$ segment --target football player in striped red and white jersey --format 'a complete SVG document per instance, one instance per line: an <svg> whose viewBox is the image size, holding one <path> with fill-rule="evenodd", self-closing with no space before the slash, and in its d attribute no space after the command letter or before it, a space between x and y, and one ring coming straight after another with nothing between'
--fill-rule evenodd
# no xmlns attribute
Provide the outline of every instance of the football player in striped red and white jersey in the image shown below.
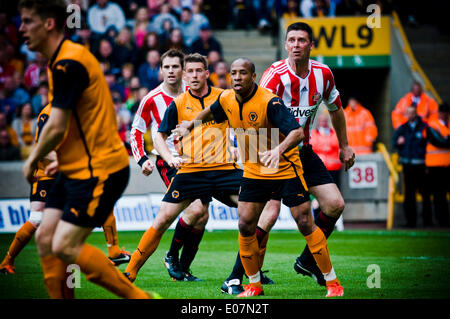
<svg viewBox="0 0 450 319"><path fill-rule="evenodd" d="M140 165L145 176L149 176L154 168L154 164L144 151L144 135L149 127L153 141L167 108L175 97L186 91L188 87L182 80L184 61L184 56L182 52L175 50L169 50L161 56L161 71L163 75L163 82L143 98L135 115L130 136L132 151L135 160ZM168 270L169 274L173 279L181 281L194 281L199 279L181 269L188 269L194 258L201 240L208 217L209 198L201 198L191 203L177 223L170 248L165 257L164 263ZM168 163L161 158L155 149L151 152L156 156L156 166L164 184L168 187L177 170L172 163ZM175 158L179 158L176 143L172 135L165 141ZM179 250L184 246L180 259Z"/></svg>
<svg viewBox="0 0 450 319"><path fill-rule="evenodd" d="M310 59L310 53L314 45L312 37L312 29L306 23L298 22L290 25L287 29L285 43L285 48L288 54L288 58L275 62L264 72L259 85L278 95L293 114L304 130L305 137L300 146L300 156L304 171L304 177L309 190L318 200L320 207L315 213L315 224L322 229L327 238L331 233L345 206L341 193L321 160L314 152L309 142L309 131L320 104L324 103L330 114L331 120L339 141L339 158L344 164L346 172L354 164L355 156L352 148L348 145L345 118L339 93L335 84L333 74L328 66ZM297 259L293 268L299 273L310 276L316 280L319 284L325 286L334 274L322 274L307 246ZM275 223L279 213L280 197L275 193L268 205L278 208L278 214L273 214L273 210L262 212L257 226L268 233ZM327 296L338 296L343 295L342 287L329 286ZM236 265L226 283L232 279L238 265Z"/></svg>

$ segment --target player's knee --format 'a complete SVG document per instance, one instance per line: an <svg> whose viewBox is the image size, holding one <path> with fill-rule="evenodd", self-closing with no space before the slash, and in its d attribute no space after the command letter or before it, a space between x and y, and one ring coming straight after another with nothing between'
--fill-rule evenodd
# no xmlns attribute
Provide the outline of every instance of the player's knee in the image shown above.
<svg viewBox="0 0 450 319"><path fill-rule="evenodd" d="M42 215L44 214L40 211L32 211L30 214L28 221L35 227L37 228L40 224L42 220Z"/></svg>
<svg viewBox="0 0 450 319"><path fill-rule="evenodd" d="M341 196L339 197L330 202L329 206L329 210L328 212L324 212L326 213L332 217L338 218L342 213L345 207L345 203Z"/></svg>
<svg viewBox="0 0 450 319"><path fill-rule="evenodd" d="M238 225L240 234L245 237L250 236L254 234L256 229L256 223L248 219L240 218L239 221Z"/></svg>

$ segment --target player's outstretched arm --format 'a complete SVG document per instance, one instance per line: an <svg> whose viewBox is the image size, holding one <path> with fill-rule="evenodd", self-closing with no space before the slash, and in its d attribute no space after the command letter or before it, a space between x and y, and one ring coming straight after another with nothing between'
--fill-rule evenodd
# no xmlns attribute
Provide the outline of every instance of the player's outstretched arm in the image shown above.
<svg viewBox="0 0 450 319"><path fill-rule="evenodd" d="M348 144L348 140L347 136L345 115L343 109L339 108L338 110L330 112L330 116L332 124L336 132L339 144L339 157L342 163L344 163L345 171L352 167L355 161L355 154L352 148Z"/></svg>
<svg viewBox="0 0 450 319"><path fill-rule="evenodd" d="M72 112L70 109L66 109L54 107L51 112L51 115L48 120L42 131L38 142L32 151L25 163L22 170L25 177L31 184L34 180L34 172L37 166L38 161L42 159L53 150L54 150L63 138Z"/></svg>

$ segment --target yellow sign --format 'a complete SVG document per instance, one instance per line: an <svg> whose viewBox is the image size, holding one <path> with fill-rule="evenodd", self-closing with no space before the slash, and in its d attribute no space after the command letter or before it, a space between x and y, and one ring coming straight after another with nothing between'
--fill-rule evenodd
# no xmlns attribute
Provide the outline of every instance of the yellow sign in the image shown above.
<svg viewBox="0 0 450 319"><path fill-rule="evenodd" d="M313 36L315 40L315 48L311 51L311 56L349 56L358 55L362 56L367 55L390 55L390 17L380 17L378 27L370 28L367 19L369 17L346 17L344 18L314 18L310 19L290 18L285 20L285 28L295 22L304 22L310 25L313 30Z"/></svg>

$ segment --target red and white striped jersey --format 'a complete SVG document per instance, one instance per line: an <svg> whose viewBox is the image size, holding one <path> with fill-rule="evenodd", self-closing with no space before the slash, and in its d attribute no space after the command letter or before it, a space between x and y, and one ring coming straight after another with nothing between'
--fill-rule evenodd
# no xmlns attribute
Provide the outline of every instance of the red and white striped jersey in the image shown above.
<svg viewBox="0 0 450 319"><path fill-rule="evenodd" d="M144 148L144 139L143 137L149 127L150 127L152 139L154 140L157 131L166 110L172 101L177 96L172 96L163 90L163 83L148 93L141 101L133 121L130 136L130 141L133 155L136 162L142 165L140 162L144 157L147 158ZM173 155L178 155L174 145L173 137L172 135L167 138L166 142ZM183 82L183 92L187 90L188 86ZM154 148L151 153L158 155L158 154Z"/></svg>
<svg viewBox="0 0 450 319"><path fill-rule="evenodd" d="M264 72L259 85L269 90L280 97L291 112L295 117L304 130L305 136L302 144L309 144L309 133L310 127L314 120L315 116L320 104L323 102L330 111L335 111L342 107L339 93L335 85L333 74L328 66L313 60L309 59L309 73L304 79L295 74L288 62L288 58L274 63Z"/></svg>

